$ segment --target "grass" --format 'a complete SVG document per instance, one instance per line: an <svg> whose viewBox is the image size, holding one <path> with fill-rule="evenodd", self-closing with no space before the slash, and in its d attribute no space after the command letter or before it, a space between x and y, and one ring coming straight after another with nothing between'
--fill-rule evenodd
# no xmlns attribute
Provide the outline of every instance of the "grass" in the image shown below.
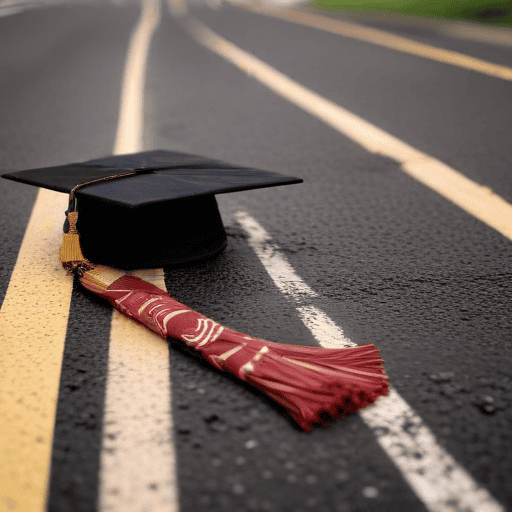
<svg viewBox="0 0 512 512"><path fill-rule="evenodd" d="M384 11L402 14L407 14L437 18L458 20L463 19L503 26L512 27L512 0L410 0L314 0L308 5L314 8L328 10L348 9L355 10L363 10Z"/></svg>

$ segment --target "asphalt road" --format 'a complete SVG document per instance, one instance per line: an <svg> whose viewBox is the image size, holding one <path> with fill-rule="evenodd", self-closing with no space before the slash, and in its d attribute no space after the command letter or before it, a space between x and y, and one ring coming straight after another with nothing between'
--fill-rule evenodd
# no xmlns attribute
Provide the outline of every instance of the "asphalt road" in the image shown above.
<svg viewBox="0 0 512 512"><path fill-rule="evenodd" d="M189 268L165 269L166 285L172 297L237 330L269 340L315 346L319 344L297 315L296 307L278 290L250 245L247 233L233 215L242 209L262 224L298 275L319 295L315 303L357 344L373 343L379 347L392 385L423 420L444 450L505 509L511 506L512 342L512 241L402 172L396 161L373 154L276 94L196 42L165 8L149 52L145 94L144 149L159 148L199 154L304 178L304 184L217 197L229 239L227 251L213 260ZM422 511L429 509L379 445L375 434L357 414L305 434L275 404L174 347L170 352L173 433L180 511L323 511L327 512ZM512 105L507 81L227 6L215 10L197 3L190 12L214 31L321 95L454 168L512 203L511 152ZM104 3L43 6L0 18L0 169L4 172L84 160L111 154L116 130L121 82L128 40L139 15L138 4L116 5ZM97 510L111 308L74 284L57 406L47 506L53 512ZM5 296L36 194L32 187L0 180L0 300ZM512 68L512 48L442 36L427 26L406 26L366 20L362 23ZM450 510L485 511L478 505L464 509L452 502ZM172 510L149 503L143 511ZM127 502L109 510L132 510Z"/></svg>

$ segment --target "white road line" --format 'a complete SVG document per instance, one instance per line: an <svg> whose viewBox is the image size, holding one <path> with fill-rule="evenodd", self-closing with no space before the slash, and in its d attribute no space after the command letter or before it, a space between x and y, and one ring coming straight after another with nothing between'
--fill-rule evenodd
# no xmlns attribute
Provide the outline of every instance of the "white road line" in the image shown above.
<svg viewBox="0 0 512 512"><path fill-rule="evenodd" d="M100 470L99 510L103 512L132 512L149 511L175 512L179 510L176 470L176 456L172 437L171 392L168 344L158 336L114 310L111 325L105 401L104 430ZM144 79L147 57L152 36L159 23L160 15L160 0L145 0L139 22L132 35L124 74L120 115L114 153L119 154L141 150L143 126L143 107ZM164 278L162 269L133 272L165 290Z"/></svg>
<svg viewBox="0 0 512 512"><path fill-rule="evenodd" d="M417 414L392 387L388 396L379 398L375 404L360 411L363 420L373 431L380 445L399 469L408 483L431 512L504 512L504 508L481 486L437 443L435 437ZM316 298L316 293L309 293L310 287L300 279L262 226L246 212L240 211L235 214L235 218L248 234L250 244L274 282L283 293L295 303L301 319L310 330L321 346L328 348L339 348L357 345L344 335L342 330L320 310L307 300ZM296 294L297 289L306 290L303 294ZM287 281L290 277L291 287Z"/></svg>
<svg viewBox="0 0 512 512"><path fill-rule="evenodd" d="M343 335L342 330L329 319L322 311L310 304L308 299L314 299L318 296L296 273L289 263L282 255L278 247L272 244L270 236L259 223L245 212L239 211L234 216L250 236L250 243L267 270L274 283L282 293L296 302L300 318L311 331L320 344L327 348L342 348L357 345Z"/></svg>
<svg viewBox="0 0 512 512"><path fill-rule="evenodd" d="M479 485L437 442L436 438L423 421L392 386L387 396L379 398L377 403L360 411L362 418L375 434L380 445L400 470L409 484L418 496L432 512L505 512L505 508L500 505L483 486Z"/></svg>
<svg viewBox="0 0 512 512"><path fill-rule="evenodd" d="M183 22L193 37L206 47L224 58L289 101L332 127L370 152L381 154L401 163L401 170L430 188L508 238L512 240L512 205L496 194L490 188L478 184L442 162L416 149L329 100L303 86L249 53L239 48L191 17L184 17Z"/></svg>
<svg viewBox="0 0 512 512"><path fill-rule="evenodd" d="M338 326L322 311L310 304L306 305L297 305L296 309L299 313L299 317L312 333L321 346L325 348L345 348L357 345L344 335L343 330Z"/></svg>

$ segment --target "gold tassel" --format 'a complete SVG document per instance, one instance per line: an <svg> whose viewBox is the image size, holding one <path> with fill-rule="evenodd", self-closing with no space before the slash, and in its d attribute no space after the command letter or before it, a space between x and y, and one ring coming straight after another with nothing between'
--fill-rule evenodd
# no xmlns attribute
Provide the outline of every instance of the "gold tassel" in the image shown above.
<svg viewBox="0 0 512 512"><path fill-rule="evenodd" d="M146 173L151 171L151 169L135 170L128 173L100 178L84 183L78 184L71 190L69 198L69 207L67 215L69 226L69 231L63 235L63 241L60 252L60 259L63 266L70 274L76 272L80 278L84 273L90 271L96 267L86 259L81 250L79 236L76 225L78 217L77 206L77 201L74 194L79 188L96 183L134 175Z"/></svg>
<svg viewBox="0 0 512 512"><path fill-rule="evenodd" d="M86 259L81 250L79 236L76 227L78 212L74 211L68 213L69 231L68 233L63 234L63 242L60 251L60 259L63 266L69 273L77 271L80 276L85 272L93 268L93 265Z"/></svg>
<svg viewBox="0 0 512 512"><path fill-rule="evenodd" d="M100 294L107 290L110 285L125 275L125 273L119 270L103 266L104 265L95 265L93 269L84 272L80 277L81 283L88 289L95 293Z"/></svg>

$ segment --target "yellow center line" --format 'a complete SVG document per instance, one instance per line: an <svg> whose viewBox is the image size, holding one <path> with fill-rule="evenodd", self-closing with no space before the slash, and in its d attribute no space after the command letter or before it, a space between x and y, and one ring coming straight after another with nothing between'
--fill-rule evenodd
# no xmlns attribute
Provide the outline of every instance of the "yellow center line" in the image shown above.
<svg viewBox="0 0 512 512"><path fill-rule="evenodd" d="M368 27L351 22L342 21L311 13L304 10L296 10L290 9L282 10L260 7L253 4L239 4L245 8L259 14L270 16L303 25L388 48L393 50L474 71L497 78L512 81L512 68L505 66L488 62L456 51L447 50L422 43L378 29Z"/></svg>
<svg viewBox="0 0 512 512"><path fill-rule="evenodd" d="M40 189L31 214L0 313L0 512L41 512L46 509L55 419L64 349L70 308L73 280L63 271L59 257L62 235L63 214L68 204L68 195ZM130 46L128 62L132 63L123 80L122 109L114 150L116 154L140 150L142 127L142 93L144 72L150 38L159 20L159 0L144 0L142 22L137 26L135 38L140 43ZM136 489L135 495L141 499L151 493L153 503L157 498L166 510L176 510L176 500L173 445L169 444L160 450L161 456L152 460L151 469L164 462L160 471L146 471L144 480L138 474L134 479L146 484L146 479L153 478L163 490L158 492L146 489L145 493ZM140 343L153 341L151 356L146 362L145 369L152 367L152 372L144 382L151 382L155 388L166 380L154 381L157 377L168 376L167 345L161 339L151 340L151 333L142 332ZM157 436L153 444L170 435L168 407L170 403L170 388L164 384L157 399L162 427L148 432ZM151 271L146 277L164 288L162 271L155 277ZM127 325L123 333L131 335L130 341L137 337L136 326ZM114 332L118 322L130 323L127 319L114 319ZM134 464L128 457L126 467L133 468ZM141 505L137 502L133 505L139 510ZM114 354L117 346L114 339ZM152 458L154 449L150 446Z"/></svg>
<svg viewBox="0 0 512 512"><path fill-rule="evenodd" d="M138 512L144 510L173 512L179 509L176 455L172 437L173 433L169 355L169 347L165 340L114 309L111 325L103 424L103 439L100 460L98 511L109 511ZM149 51L152 39L161 19L161 0L142 0L142 9L139 21L132 34L125 64L116 140L113 150L115 154L131 153L142 149L145 78ZM166 291L163 269L138 270L132 274L148 281Z"/></svg>
<svg viewBox="0 0 512 512"><path fill-rule="evenodd" d="M490 189L471 180L458 171L438 160L416 149L358 116L303 86L264 62L221 37L198 21L190 17L184 17L182 21L193 37L208 48L229 61L249 75L267 86L273 91L354 141L370 152L384 155L400 163L402 171L419 181L508 238L512 241L512 205L496 194Z"/></svg>
<svg viewBox="0 0 512 512"><path fill-rule="evenodd" d="M103 429L98 507L100 511L118 510L124 512L137 512L143 510L174 512L179 510L177 480L176 455L172 437L173 433L169 356L169 348L167 342L146 328L114 310L111 325ZM132 274L152 283L166 292L163 269L137 271Z"/></svg>
<svg viewBox="0 0 512 512"><path fill-rule="evenodd" d="M63 213L67 207L68 195L40 189L30 218L0 314L0 511L37 512L44 510L51 457L54 424L62 361L72 290L72 279L65 274L59 260L59 251L62 239Z"/></svg>
<svg viewBox="0 0 512 512"><path fill-rule="evenodd" d="M143 112L145 76L149 50L152 37L158 25L160 16L160 1L141 0L142 9L141 16L132 34L127 54L122 84L117 132L113 150L113 154L124 154L138 151L142 148L143 126Z"/></svg>

